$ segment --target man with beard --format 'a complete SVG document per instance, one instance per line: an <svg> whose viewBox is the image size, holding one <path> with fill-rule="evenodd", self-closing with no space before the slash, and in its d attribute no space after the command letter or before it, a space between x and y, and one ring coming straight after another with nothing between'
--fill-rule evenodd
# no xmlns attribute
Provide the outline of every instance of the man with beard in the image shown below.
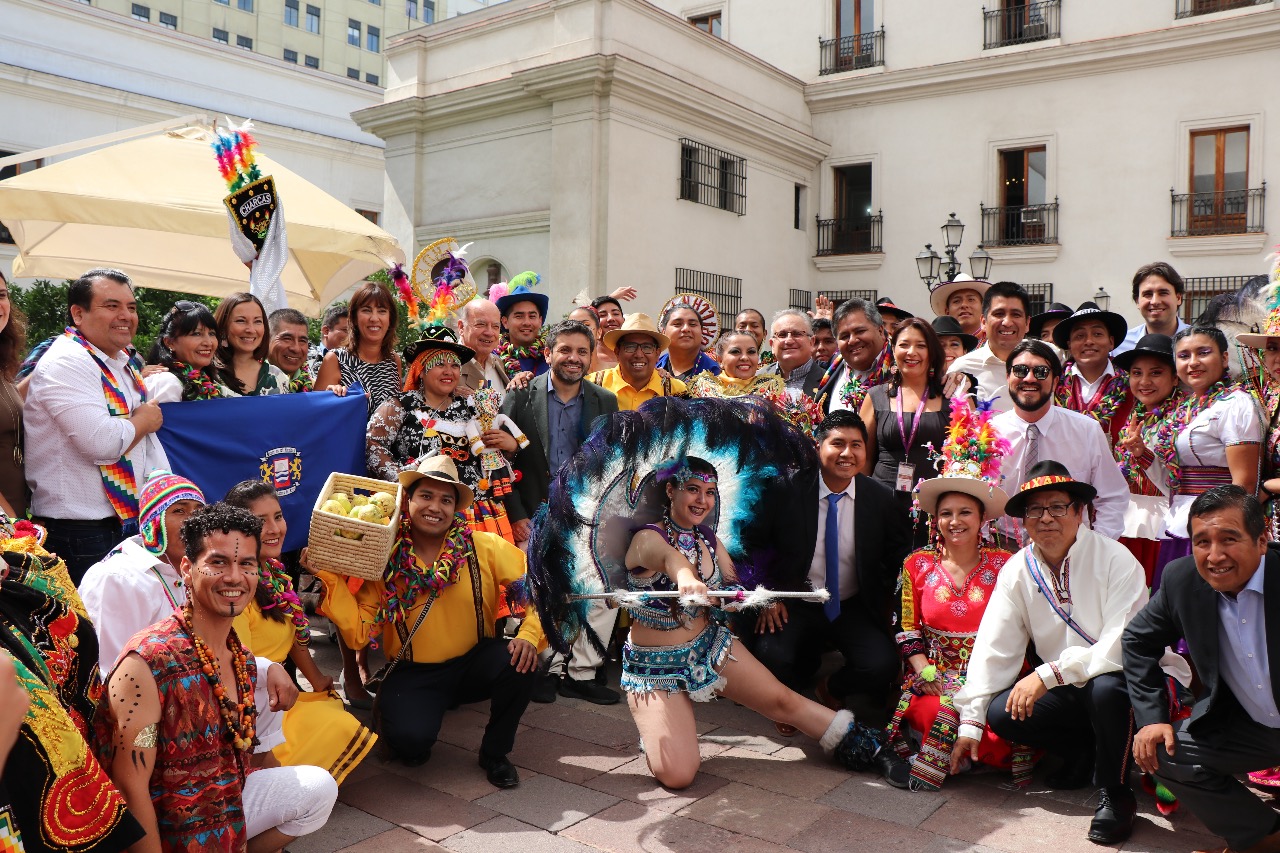
<svg viewBox="0 0 1280 853"><path fill-rule="evenodd" d="M874 304L858 298L850 298L835 310L832 321L836 333L838 352L818 384L816 399L826 413L846 409L857 413L870 387L887 381L890 377L891 360L886 338L883 319Z"/></svg>
<svg viewBox="0 0 1280 853"><path fill-rule="evenodd" d="M1029 296L1021 286L1013 282L998 282L987 289L983 298L982 308L983 328L986 340L981 346L955 359L947 373L971 374L978 382L976 393L980 401L991 402L996 412L1007 412L1011 407L1006 362L1012 350L1029 332Z"/></svg>
<svg viewBox="0 0 1280 853"><path fill-rule="evenodd" d="M1117 538L1123 534L1125 512L1129 495L1127 484L1113 458L1106 437L1098 423L1090 417L1054 405L1053 392L1062 373L1061 363L1052 348L1042 340L1028 339L1016 344L1007 359L1008 391L1014 408L997 416L990 421L998 433L1010 442L1010 449L1002 461L1002 482L1019 483L1026 481L1028 471L1043 459L1063 462L1075 480L1092 485L1098 492L1093 504L1097 512L1092 530L1104 536ZM1005 535L1017 538L1020 526L1015 518L1002 519Z"/></svg>
<svg viewBox="0 0 1280 853"><path fill-rule="evenodd" d="M510 377L495 352L500 342L501 330L501 318L497 307L487 299L476 298L465 303L459 311L457 325L461 342L475 353L472 359L462 366L461 383L465 387L458 392L465 395L475 391L485 382L500 392L505 391Z"/></svg>
<svg viewBox="0 0 1280 853"><path fill-rule="evenodd" d="M583 379L596 346L587 326L575 321L563 321L550 328L547 337L548 372L521 389L513 390L505 397L502 409L529 438L529 445L516 454L513 464L521 475L506 503L516 541L525 543L530 535L532 515L547 498L550 483L563 464L574 455L597 417L619 411L615 394ZM601 704L614 704L621 698L617 692L594 682L595 672L603 661L583 633L574 645L569 660L553 655L546 675L535 685L533 701L553 702L557 693ZM588 620L599 637L610 637L618 612L601 604L593 609Z"/></svg>
<svg viewBox="0 0 1280 853"><path fill-rule="evenodd" d="M777 359L775 364L764 367L759 373L780 376L793 396L803 394L813 397L824 370L814 358L814 339L811 320L805 313L796 309L785 309L774 315L770 331L770 346Z"/></svg>
<svg viewBox="0 0 1280 853"><path fill-rule="evenodd" d="M1171 337L1189 325L1178 315L1184 300L1185 286L1182 278L1172 266L1165 262L1155 262L1142 266L1132 278L1132 296L1144 321L1131 327L1124 339L1115 349L1111 355L1118 355L1133 349L1140 338L1148 334L1162 334Z"/></svg>

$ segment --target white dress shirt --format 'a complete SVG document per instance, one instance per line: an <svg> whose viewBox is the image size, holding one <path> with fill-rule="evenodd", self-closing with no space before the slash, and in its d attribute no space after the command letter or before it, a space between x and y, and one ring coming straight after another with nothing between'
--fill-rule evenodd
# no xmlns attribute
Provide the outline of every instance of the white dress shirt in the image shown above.
<svg viewBox="0 0 1280 853"><path fill-rule="evenodd" d="M125 540L102 560L87 569L78 590L97 635L99 646L99 666L103 680L107 680L121 653L134 635L146 628L169 617L174 611L169 596L181 607L187 601L187 591L177 570L167 562L157 557L144 547L140 535ZM260 742L257 752L266 752L285 742L282 727L283 713L271 711L266 684L271 659L260 657L255 659L258 670L255 700L259 713L257 728Z"/></svg>
<svg viewBox="0 0 1280 853"><path fill-rule="evenodd" d="M1222 678L1247 714L1256 722L1270 728L1280 728L1280 710L1277 706L1269 669L1269 654L1266 638L1267 629L1264 602L1264 587L1266 557L1264 553L1258 568L1244 588L1234 598L1216 592L1219 621L1220 665Z"/></svg>
<svg viewBox="0 0 1280 853"><path fill-rule="evenodd" d="M1092 382L1088 381L1080 371L1077 365L1073 363L1069 371L1069 375L1079 377L1081 386L1081 396L1084 401L1089 401L1104 383L1116 374L1116 367L1108 360L1106 367L1098 379Z"/></svg>
<svg viewBox="0 0 1280 853"><path fill-rule="evenodd" d="M98 466L116 463L135 438L135 429L127 418L110 415L102 387L101 370L79 344L64 336L59 336L40 360L32 375L23 413L26 438L26 477L32 492L31 508L33 515L57 519L98 520L116 517L107 497ZM139 489L152 470L169 468L167 458L154 433L145 437L126 456L132 462ZM121 351L111 357L94 347L94 352L110 368L132 411L141 403L140 397L126 369L127 355Z"/></svg>
<svg viewBox="0 0 1280 853"><path fill-rule="evenodd" d="M1097 513L1093 529L1102 535L1113 538L1123 535L1129 496L1128 485L1113 456L1101 426L1088 416L1065 409L1049 402L1049 411L1035 424L1039 428L1038 457L1039 461L1054 460L1066 466L1073 479L1094 486L1098 493L1093 503ZM1002 460L1001 485L1009 495L1015 495L1026 476L1022 458L1027 448L1027 423L1015 409L993 417L991 423L998 433L1010 442L1010 450ZM1006 517L1001 520L1001 528L1011 535L1020 536L1023 528L1020 520Z"/></svg>
<svg viewBox="0 0 1280 853"><path fill-rule="evenodd" d="M1198 414L1176 437L1175 443L1180 467L1227 467L1227 448L1240 444L1261 444L1263 437L1262 414L1253 397L1246 392L1237 390ZM1189 538L1188 525L1189 509L1196 496L1187 494L1174 494L1171 499L1165 531L1171 536Z"/></svg>
<svg viewBox="0 0 1280 853"><path fill-rule="evenodd" d="M830 590L832 595L838 595L838 600L846 600L854 596L858 591L856 570L854 509L856 478L853 478L837 505L837 518L839 590ZM829 506L828 497L833 493L820 476L819 481L817 541L808 576L812 589L822 589L827 587L825 533Z"/></svg>
<svg viewBox="0 0 1280 853"><path fill-rule="evenodd" d="M994 400L992 409L997 412L1007 412L1014 406L1009 395L1005 361L994 354L987 343L971 351L956 358L948 369L947 373L964 373L974 376L978 385L976 391L978 399L982 401Z"/></svg>
<svg viewBox="0 0 1280 853"><path fill-rule="evenodd" d="M1112 357L1116 356L1134 349L1139 339L1148 333L1145 321L1137 324L1129 329L1124 339L1111 353ZM1189 325L1179 318L1175 332L1180 331Z"/></svg>
<svg viewBox="0 0 1280 853"><path fill-rule="evenodd" d="M1144 569L1122 544L1081 527L1066 557L1071 604L1065 606L1072 620L1097 641L1092 645L1058 616L1033 579L1027 564L1027 547L1014 554L1000 572L978 630L963 687L953 699L961 720L958 736L979 739L992 697L1015 684L1030 642L1043 662L1035 671L1049 690L1062 685L1082 686L1096 676L1122 670L1121 634L1128 623L1145 605L1148 599ZM1190 672L1183 658L1167 651L1160 663L1177 679L1189 684ZM1034 553L1047 585L1052 571L1037 549Z"/></svg>

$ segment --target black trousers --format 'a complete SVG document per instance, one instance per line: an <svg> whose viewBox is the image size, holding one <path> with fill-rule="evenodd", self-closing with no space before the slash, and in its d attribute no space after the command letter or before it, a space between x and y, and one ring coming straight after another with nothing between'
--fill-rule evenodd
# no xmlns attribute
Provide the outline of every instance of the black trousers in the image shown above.
<svg viewBox="0 0 1280 853"><path fill-rule="evenodd" d="M1175 724L1176 743L1174 756L1170 757L1162 746L1157 748L1159 763L1158 777L1214 834L1224 838L1232 850L1244 850L1280 829L1280 820L1272 806L1262 801L1235 777L1239 775L1280 765L1280 730L1258 724L1241 709L1236 709L1226 721L1206 731L1202 726L1194 735L1186 729L1187 719Z"/></svg>
<svg viewBox="0 0 1280 853"><path fill-rule="evenodd" d="M840 616L829 622L820 603L795 600L787 602L788 620L781 631L774 633L754 634L754 618L748 630L742 628L742 636L752 638L748 644L754 654L784 685L797 692L807 687L821 665L821 657L827 643L833 644L843 656L844 666L830 677L828 687L833 696L842 699L852 695L866 696L879 703L897 685L900 673L900 656L895 642L857 595L842 602Z"/></svg>
<svg viewBox="0 0 1280 853"><path fill-rule="evenodd" d="M48 534L44 548L64 560L72 582L78 585L89 568L101 560L125 538L121 522L115 518L96 520L74 520L35 518L37 522L46 527Z"/></svg>
<svg viewBox="0 0 1280 853"><path fill-rule="evenodd" d="M1095 787L1119 787L1127 784L1128 763L1133 733L1131 707L1123 673L1101 674L1082 686L1062 686L1053 689L1036 701L1031 717L1015 721L1005 709L1012 688L997 694L992 700L987 712L987 722L995 733L1009 741L1043 749L1069 758L1089 750L1095 755L1094 782Z"/></svg>
<svg viewBox="0 0 1280 853"><path fill-rule="evenodd" d="M528 704L534 686L536 672L519 673L512 665L506 639L485 638L464 655L442 663L430 664L402 662L385 681L378 694L379 733L393 753L407 763L421 763L429 759L446 711L459 705L491 699L490 718L482 739L480 754L492 758L502 758L512 750L520 719Z"/></svg>

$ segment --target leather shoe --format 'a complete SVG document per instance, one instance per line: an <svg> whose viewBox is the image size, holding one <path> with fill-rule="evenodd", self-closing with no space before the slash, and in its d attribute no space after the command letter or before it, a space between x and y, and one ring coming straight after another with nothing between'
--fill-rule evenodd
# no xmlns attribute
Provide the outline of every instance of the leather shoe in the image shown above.
<svg viewBox="0 0 1280 853"><path fill-rule="evenodd" d="M1126 786L1104 788L1099 789L1099 802L1087 836L1089 841L1097 844L1110 845L1122 842L1129 838L1133 829L1137 808L1136 799L1131 789Z"/></svg>
<svg viewBox="0 0 1280 853"><path fill-rule="evenodd" d="M895 750L886 745L879 750L873 759L873 765L880 774L891 786L902 789L908 789L911 775L911 764L900 757Z"/></svg>
<svg viewBox="0 0 1280 853"><path fill-rule="evenodd" d="M558 687L559 695L569 698L576 698L600 705L610 705L617 704L622 697L617 691L602 685L597 684L594 680L580 680L565 676L560 682Z"/></svg>
<svg viewBox="0 0 1280 853"><path fill-rule="evenodd" d="M1095 757L1093 750L1082 750L1065 759L1063 765L1054 773L1046 777L1046 783L1051 789L1060 790L1073 790L1088 787L1092 782Z"/></svg>
<svg viewBox="0 0 1280 853"><path fill-rule="evenodd" d="M815 685L815 695L819 703L833 710L838 711L842 710L844 706L843 702L836 698L830 693L828 679L824 676Z"/></svg>
<svg viewBox="0 0 1280 853"><path fill-rule="evenodd" d="M519 786L519 778L517 770L505 756L494 758L480 754L478 763L486 772L487 780L495 787L504 789Z"/></svg>
<svg viewBox="0 0 1280 853"><path fill-rule="evenodd" d="M555 702L559 687L560 677L547 673L539 674L530 698L532 702L544 704Z"/></svg>

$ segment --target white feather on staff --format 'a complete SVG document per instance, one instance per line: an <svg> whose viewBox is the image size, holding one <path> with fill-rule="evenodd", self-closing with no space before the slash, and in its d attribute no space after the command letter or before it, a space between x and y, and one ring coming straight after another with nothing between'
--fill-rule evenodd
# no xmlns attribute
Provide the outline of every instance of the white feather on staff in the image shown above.
<svg viewBox="0 0 1280 853"><path fill-rule="evenodd" d="M825 603L831 596L826 589L793 592L768 590L760 585L752 590L708 590L705 595L689 596L683 595L678 591L636 591L618 590L598 593L570 595L569 601L583 601L594 600L609 601L624 608L642 606L653 600L679 598L681 605L711 606L713 599L731 599L730 603L737 609L752 609L765 606L776 600L795 599Z"/></svg>

